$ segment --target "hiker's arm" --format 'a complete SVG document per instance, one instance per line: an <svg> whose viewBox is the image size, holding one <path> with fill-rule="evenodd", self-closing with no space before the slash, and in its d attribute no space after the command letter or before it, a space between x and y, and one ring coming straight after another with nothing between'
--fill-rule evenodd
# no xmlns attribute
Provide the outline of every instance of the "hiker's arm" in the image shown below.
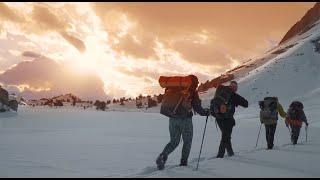
<svg viewBox="0 0 320 180"><path fill-rule="evenodd" d="M248 107L248 101L246 99L239 95L235 93L234 94L233 98L234 96L234 105L237 106L239 105L246 108Z"/></svg>
<svg viewBox="0 0 320 180"><path fill-rule="evenodd" d="M284 118L286 117L286 113L283 109L282 105L278 102L277 105L277 109L281 117Z"/></svg>
<svg viewBox="0 0 320 180"><path fill-rule="evenodd" d="M213 117L217 117L215 115L214 106L214 102L213 98L210 102L210 113Z"/></svg>
<svg viewBox="0 0 320 180"><path fill-rule="evenodd" d="M197 93L196 92L192 100L192 106L195 111L202 116L206 116L211 115L208 113L210 112L202 108L201 103L201 101Z"/></svg>
<svg viewBox="0 0 320 180"><path fill-rule="evenodd" d="M307 119L304 112L305 111L301 111L301 120L307 124L308 124Z"/></svg>

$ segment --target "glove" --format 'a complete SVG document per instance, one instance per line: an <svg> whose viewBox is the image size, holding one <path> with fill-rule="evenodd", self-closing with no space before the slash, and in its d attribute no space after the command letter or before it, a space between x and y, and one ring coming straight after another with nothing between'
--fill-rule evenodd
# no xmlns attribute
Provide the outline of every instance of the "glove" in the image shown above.
<svg viewBox="0 0 320 180"><path fill-rule="evenodd" d="M288 123L285 122L286 127L288 128L289 127Z"/></svg>
<svg viewBox="0 0 320 180"><path fill-rule="evenodd" d="M307 128L309 124L306 122L306 123Z"/></svg>

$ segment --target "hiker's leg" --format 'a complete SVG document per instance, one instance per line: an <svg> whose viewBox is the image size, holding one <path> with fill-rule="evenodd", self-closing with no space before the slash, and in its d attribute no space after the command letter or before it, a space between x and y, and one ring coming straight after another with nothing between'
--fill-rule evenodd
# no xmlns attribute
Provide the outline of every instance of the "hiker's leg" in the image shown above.
<svg viewBox="0 0 320 180"><path fill-rule="evenodd" d="M226 129L226 135L227 133L226 142L226 149L229 156L233 156L234 154L232 147L231 138L233 126L232 124L227 124Z"/></svg>
<svg viewBox="0 0 320 180"><path fill-rule="evenodd" d="M268 148L270 145L269 146L270 142L269 138L270 136L270 125L266 125L265 123L266 140Z"/></svg>
<svg viewBox="0 0 320 180"><path fill-rule="evenodd" d="M178 145L179 145L181 137L181 129L180 125L181 119L175 118L170 118L169 123L170 141L165 147L162 153L168 155L175 150Z"/></svg>
<svg viewBox="0 0 320 180"><path fill-rule="evenodd" d="M269 139L270 141L270 145L269 143L271 150L273 148L274 144L274 138L276 130L276 128L277 124L274 124L270 125L270 135Z"/></svg>
<svg viewBox="0 0 320 180"><path fill-rule="evenodd" d="M300 127L298 126L293 126L293 144L297 144L298 139L300 132Z"/></svg>
<svg viewBox="0 0 320 180"><path fill-rule="evenodd" d="M291 125L290 124L291 134L291 142L294 143L295 135L294 136L295 132L295 126Z"/></svg>
<svg viewBox="0 0 320 180"><path fill-rule="evenodd" d="M182 152L181 161L183 161L187 162L190 152L192 144L193 134L193 129L192 118L190 117L185 119L184 118L182 133L183 145Z"/></svg>
<svg viewBox="0 0 320 180"><path fill-rule="evenodd" d="M225 127L226 126L224 122L224 119L220 119L222 120L217 120L217 123L221 131L221 139L219 147L219 149L217 157L223 158L225 153L226 144L227 134Z"/></svg>

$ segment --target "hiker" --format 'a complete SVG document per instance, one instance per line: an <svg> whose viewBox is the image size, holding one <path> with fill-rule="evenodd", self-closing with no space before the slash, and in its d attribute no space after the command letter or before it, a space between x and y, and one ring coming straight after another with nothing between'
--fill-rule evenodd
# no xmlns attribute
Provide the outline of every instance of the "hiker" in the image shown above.
<svg viewBox="0 0 320 180"><path fill-rule="evenodd" d="M2 105L8 105L9 101L9 94L7 90L6 92L5 88L4 90L0 84L0 103L2 103Z"/></svg>
<svg viewBox="0 0 320 180"><path fill-rule="evenodd" d="M222 134L218 153L216 157L219 158L223 158L226 150L227 150L228 156L233 156L234 154L232 147L231 141L231 137L233 126L235 126L235 120L234 118L235 108L239 105L246 108L248 107L248 101L236 93L237 91L238 85L236 81L231 81L229 86L219 85L216 91L215 96L210 103L210 109L211 115L215 117Z"/></svg>
<svg viewBox="0 0 320 180"><path fill-rule="evenodd" d="M159 80L161 86L166 88L164 96L162 102L160 113L168 117L169 117L169 125L170 141L163 150L157 158L156 163L159 170L164 169L164 166L169 154L175 150L179 144L182 135L183 145L180 166L187 166L192 143L193 133L192 114L192 108L199 114L202 116L210 116L209 109L203 109L201 105L201 101L198 93L196 89L198 85L198 79L195 75L191 75L184 77L165 77L161 76Z"/></svg>
<svg viewBox="0 0 320 180"><path fill-rule="evenodd" d="M303 105L301 102L297 101L293 101L290 105L288 110L285 123L286 121L286 126L291 128L291 141L294 145L297 144L298 138L299 138L300 130L302 126L302 122L303 122L307 125L305 126L308 127L308 124L307 119L303 110Z"/></svg>
<svg viewBox="0 0 320 180"><path fill-rule="evenodd" d="M286 116L286 114L284 110L277 97L265 97L263 101L259 101L260 111L260 122L265 125L266 137L267 145L267 149L273 149L274 143L274 137L276 129L278 117L278 115L279 113L281 117L285 118Z"/></svg>

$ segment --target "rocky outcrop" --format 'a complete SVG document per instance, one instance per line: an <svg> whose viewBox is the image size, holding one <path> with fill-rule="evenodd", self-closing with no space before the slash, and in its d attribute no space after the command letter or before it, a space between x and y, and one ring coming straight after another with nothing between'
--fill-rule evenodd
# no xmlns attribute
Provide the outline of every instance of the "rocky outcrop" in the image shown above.
<svg viewBox="0 0 320 180"><path fill-rule="evenodd" d="M307 31L313 27L318 20L320 20L320 2L317 2L314 6L314 7L307 11L307 13L303 16L301 20L299 21L293 26L290 29L285 35L279 44L281 44L285 42L290 39L296 35L303 33Z"/></svg>
<svg viewBox="0 0 320 180"><path fill-rule="evenodd" d="M224 74L220 76L204 83L202 85L202 82L198 88L198 91L201 92L207 91L208 89L213 88L217 88L218 85L225 83L234 79L234 75L232 74Z"/></svg>

